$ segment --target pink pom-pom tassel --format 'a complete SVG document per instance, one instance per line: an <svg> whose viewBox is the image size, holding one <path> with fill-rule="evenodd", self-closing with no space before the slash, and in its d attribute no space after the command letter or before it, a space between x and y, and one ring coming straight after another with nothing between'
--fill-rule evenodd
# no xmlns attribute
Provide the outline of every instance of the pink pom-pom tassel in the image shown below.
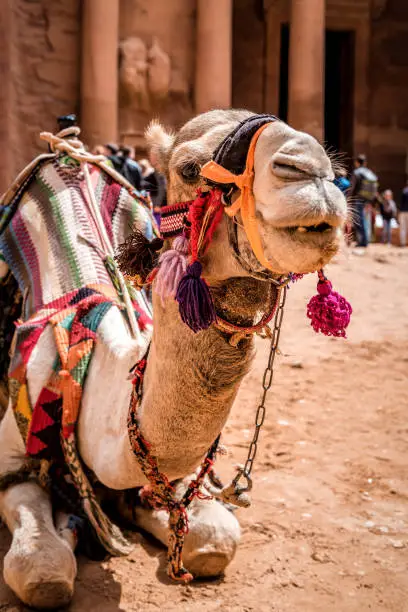
<svg viewBox="0 0 408 612"><path fill-rule="evenodd" d="M189 243L187 238L183 234L175 239L171 249L165 252L160 256L159 263L159 269L156 277L155 288L156 293L161 297L162 303L166 297L175 298L178 286L187 269L187 261L186 257L189 251Z"/></svg>
<svg viewBox="0 0 408 612"><path fill-rule="evenodd" d="M318 295L312 297L307 306L307 315L311 320L311 324L315 332L320 332L327 336L342 337L346 337L346 329L349 324L352 312L352 308L345 298L338 293L332 290L332 284L325 276L322 270L319 273L319 281L317 287Z"/></svg>

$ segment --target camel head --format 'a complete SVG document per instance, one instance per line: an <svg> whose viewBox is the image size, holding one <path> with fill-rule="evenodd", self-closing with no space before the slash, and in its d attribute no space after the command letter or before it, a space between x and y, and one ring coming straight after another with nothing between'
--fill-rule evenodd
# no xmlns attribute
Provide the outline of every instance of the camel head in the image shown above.
<svg viewBox="0 0 408 612"><path fill-rule="evenodd" d="M270 122L259 136L255 146L253 191L258 229L265 256L276 275L313 272L324 266L338 251L342 238L342 228L346 218L346 200L338 188L333 184L334 174L331 162L323 147L311 136L293 129L284 122L270 118ZM185 124L177 134L167 133L159 123L151 124L146 134L153 163L168 177L168 203L192 201L198 188L208 188L208 182L199 174L204 165L215 156L216 162L220 146L235 131L237 135L229 147L227 166L234 174L242 172L253 132L240 141L238 127L241 122L256 122L258 117L247 111L229 110L215 110L200 115ZM236 238L240 253L247 264L246 273L233 255L229 240L226 215L215 234L212 244L203 261L206 277L215 280L245 275L262 271L263 267L254 255L238 213L235 218L236 226ZM236 187L225 194L226 204L232 204L241 193ZM225 167L225 159L220 160L221 165Z"/></svg>

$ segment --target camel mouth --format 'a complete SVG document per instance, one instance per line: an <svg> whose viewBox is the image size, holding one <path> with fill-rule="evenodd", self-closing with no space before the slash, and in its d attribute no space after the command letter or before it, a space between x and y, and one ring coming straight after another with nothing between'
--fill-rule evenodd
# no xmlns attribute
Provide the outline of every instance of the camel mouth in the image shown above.
<svg viewBox="0 0 408 612"><path fill-rule="evenodd" d="M334 252L338 250L339 243L341 236L341 224L333 224L327 220L319 220L318 222L310 223L303 222L298 225L289 225L281 227L274 227L276 234L289 241L293 244L298 244L305 248L319 251L324 250L325 252L329 250Z"/></svg>
<svg viewBox="0 0 408 612"><path fill-rule="evenodd" d="M280 224L274 229L277 231L284 234L294 240L300 241L304 243L317 242L318 244L325 243L335 239L339 234L342 224L341 219L337 218L324 218L303 220L297 224Z"/></svg>
<svg viewBox="0 0 408 612"><path fill-rule="evenodd" d="M289 226L281 229L287 232L292 233L306 234L309 233L321 234L325 233L330 232L336 228L333 225L325 221L317 224L309 225L304 224L295 226Z"/></svg>

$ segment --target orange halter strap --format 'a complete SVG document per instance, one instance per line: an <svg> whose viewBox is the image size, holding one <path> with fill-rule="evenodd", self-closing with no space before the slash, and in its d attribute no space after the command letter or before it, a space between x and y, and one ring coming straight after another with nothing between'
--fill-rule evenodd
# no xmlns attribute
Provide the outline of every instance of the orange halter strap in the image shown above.
<svg viewBox="0 0 408 612"><path fill-rule="evenodd" d="M206 178L216 183L223 184L235 184L240 190L240 196L231 206L224 209L228 216L233 217L240 211L245 232L254 254L261 265L268 270L273 271L272 265L265 256L261 238L256 217L256 209L255 200L253 192L254 170L254 159L255 149L258 139L261 134L272 122L265 124L258 129L253 136L248 150L245 169L242 174L236 175L214 161L210 161L203 166L201 170L201 175Z"/></svg>

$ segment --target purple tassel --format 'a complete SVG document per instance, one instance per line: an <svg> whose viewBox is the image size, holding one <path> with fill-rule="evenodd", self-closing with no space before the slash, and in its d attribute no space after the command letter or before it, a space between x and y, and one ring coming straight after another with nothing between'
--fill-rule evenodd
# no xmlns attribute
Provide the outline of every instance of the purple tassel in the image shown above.
<svg viewBox="0 0 408 612"><path fill-rule="evenodd" d="M175 298L180 281L187 269L187 263L186 256L188 255L189 247L188 239L183 235L176 237L173 243L172 248L161 255L159 261L159 270L156 277L155 288L156 293L160 296L163 304L164 299L168 297Z"/></svg>
<svg viewBox="0 0 408 612"><path fill-rule="evenodd" d="M189 265L185 274L181 280L177 290L176 299L179 304L179 310L182 320L196 333L202 330L208 329L216 319L215 309L209 289L205 281L201 278L202 266L199 261L195 261Z"/></svg>
<svg viewBox="0 0 408 612"><path fill-rule="evenodd" d="M311 320L311 324L315 332L322 332L325 336L346 337L346 329L350 321L352 311L352 307L343 296L332 290L332 284L321 272L319 275L319 281L317 287L318 295L312 297L307 306L307 315Z"/></svg>

